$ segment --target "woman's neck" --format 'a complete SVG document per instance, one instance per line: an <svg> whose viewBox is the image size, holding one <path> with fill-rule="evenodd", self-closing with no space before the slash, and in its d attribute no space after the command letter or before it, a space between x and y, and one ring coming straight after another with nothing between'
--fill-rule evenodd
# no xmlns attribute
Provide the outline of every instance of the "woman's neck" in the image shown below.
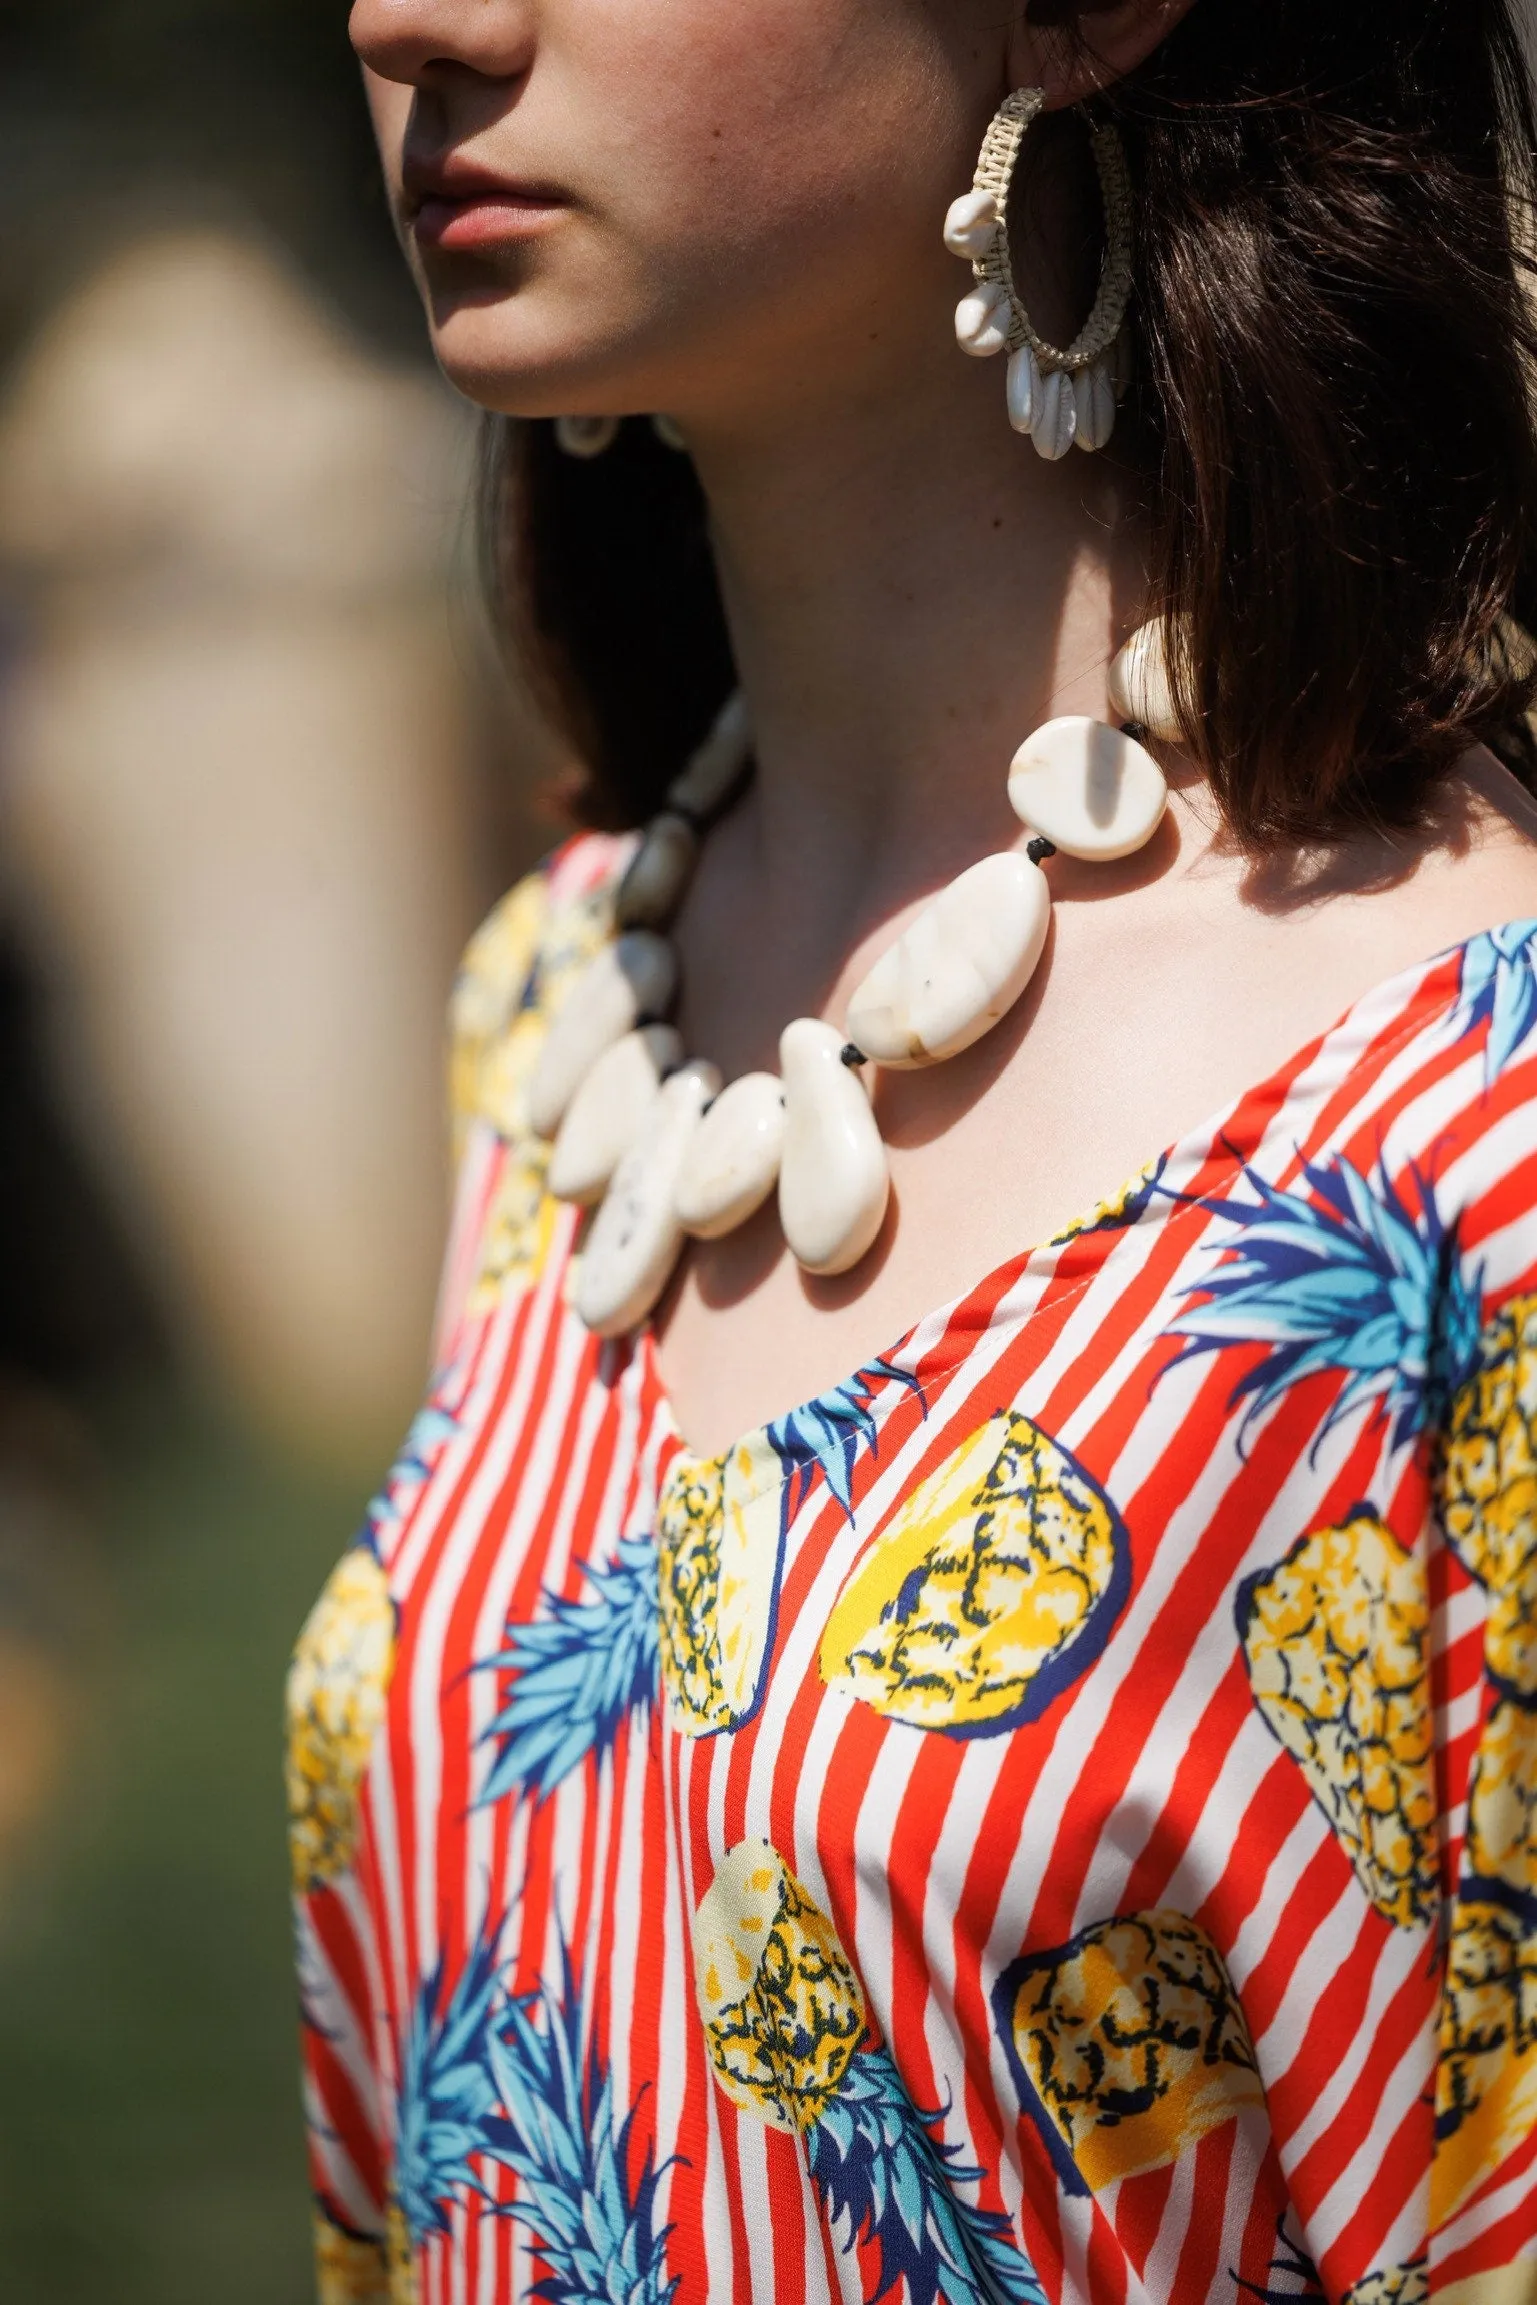
<svg viewBox="0 0 1537 2305"><path fill-rule="evenodd" d="M711 507L720 573L738 664L757 734L758 778L750 806L752 845L766 894L794 890L823 916L853 925L893 907L987 850L1020 837L1004 794L1009 757L1030 729L1058 712L1104 713L1107 660L1138 610L1137 545L1124 533L1113 466L1075 452L1056 467L1043 463L1004 420L1002 363L970 363L942 345L940 360L890 359L898 387L765 420L728 436L690 435Z"/></svg>

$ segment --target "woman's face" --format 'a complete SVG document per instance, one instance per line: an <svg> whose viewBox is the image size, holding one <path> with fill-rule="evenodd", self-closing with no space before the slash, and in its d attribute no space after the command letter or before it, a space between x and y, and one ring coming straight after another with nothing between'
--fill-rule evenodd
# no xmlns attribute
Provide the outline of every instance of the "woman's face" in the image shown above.
<svg viewBox="0 0 1537 2305"><path fill-rule="evenodd" d="M954 355L942 318L962 282L938 234L946 203L969 182L980 133L1007 83L1007 11L982 0L354 0L350 27L366 76L395 212L446 373L473 399L507 414L671 412L708 423L856 395L896 361Z"/></svg>

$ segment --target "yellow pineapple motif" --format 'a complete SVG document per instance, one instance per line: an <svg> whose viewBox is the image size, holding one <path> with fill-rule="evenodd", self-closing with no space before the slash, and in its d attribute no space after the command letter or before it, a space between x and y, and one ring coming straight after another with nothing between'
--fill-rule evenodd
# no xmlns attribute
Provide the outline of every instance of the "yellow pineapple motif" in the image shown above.
<svg viewBox="0 0 1537 2305"><path fill-rule="evenodd" d="M1415 2263L1376 2268L1345 2290L1342 2305L1428 2305L1429 2293L1428 2267L1423 2259Z"/></svg>
<svg viewBox="0 0 1537 2305"><path fill-rule="evenodd" d="M1537 2124L1537 1933L1521 1916L1492 1903L1467 1902L1458 1906L1449 1945L1441 2008L1437 2095L1437 2138L1431 2185L1431 2230L1441 2227Z"/></svg>
<svg viewBox="0 0 1537 2305"><path fill-rule="evenodd" d="M1248 1581L1239 1599L1240 1630L1254 1702L1280 1743L1294 1756L1373 1906L1396 1927L1415 1928L1432 1919L1438 1903L1435 1785L1429 1675L1429 1605L1423 1564L1377 1516L1362 1510L1341 1526L1325 1527L1302 1539L1279 1563Z"/></svg>
<svg viewBox="0 0 1537 2305"><path fill-rule="evenodd" d="M397 2202L391 2200L387 2223L388 2305L421 2305L417 2254L404 2213Z"/></svg>
<svg viewBox="0 0 1537 2305"><path fill-rule="evenodd" d="M286 1767L291 1865L295 1889L304 1894L335 1878L353 1862L357 1841L359 1792L385 1708L395 1649L396 1618L384 1571L370 1548L361 1544L348 1551L335 1568L300 1635L289 1670L286 1697L288 1731Z"/></svg>
<svg viewBox="0 0 1537 2305"><path fill-rule="evenodd" d="M993 1416L915 1490L845 1586L827 1624L820 1650L820 1672L828 1685L911 1727L962 1734L996 1733L1034 1718L1097 1657L1125 1600L1130 1571L1125 1528L1109 1499L1069 1453L1024 1415L1006 1411Z"/></svg>
<svg viewBox="0 0 1537 2305"><path fill-rule="evenodd" d="M1167 1155L1161 1155L1125 1182L1118 1191L1094 1204L1085 1214L1050 1239L1049 1247L1061 1247L1086 1234L1105 1229L1125 1226L1135 1221L1143 1211L1167 1164Z"/></svg>
<svg viewBox="0 0 1537 2305"><path fill-rule="evenodd" d="M518 883L498 904L468 944L462 958L450 1003L450 1101L457 1134L456 1155L462 1151L462 1137L471 1121L485 1112L488 1101L482 1090L483 1063L513 1022L517 1003L533 968L548 908L547 885L543 875L533 873Z"/></svg>
<svg viewBox="0 0 1537 2305"><path fill-rule="evenodd" d="M773 1629L782 1538L780 1466L765 1434L759 1431L714 1461L680 1455L669 1470L658 1511L661 1668L671 1716L679 1732L696 1738L743 1726L756 1710Z"/></svg>
<svg viewBox="0 0 1537 2305"><path fill-rule="evenodd" d="M993 1996L995 2017L1026 2106L1051 2151L1066 2191L1096 2193L1120 2180L1170 2165L1206 2135L1265 2103L1247 2025L1220 1955L1205 1932L1183 1914L1164 1909L1113 1919L1088 1928L1059 1949L1022 1957L999 1977Z"/></svg>
<svg viewBox="0 0 1537 2305"><path fill-rule="evenodd" d="M1532 1902L1533 1913L1537 1915L1537 1713L1507 1698L1495 1703L1483 1728L1471 1787L1466 1852L1467 1871L1479 1881L1498 1881ZM1476 1885L1469 1884L1464 1894L1477 1896Z"/></svg>
<svg viewBox="0 0 1537 2305"><path fill-rule="evenodd" d="M336 2224L318 2207L314 2214L314 2227L317 2305L392 2305L390 2279L384 2244L377 2240L352 2234Z"/></svg>
<svg viewBox="0 0 1537 2305"><path fill-rule="evenodd" d="M766 1840L740 1843L723 1858L695 1915L693 1930L696 1987L709 2055L720 2086L734 2103L771 2127L791 2133L806 2133L825 2114L868 2030L864 1992L828 1918Z"/></svg>
<svg viewBox="0 0 1537 2305"><path fill-rule="evenodd" d="M1477 1365L1453 1401L1438 1465L1438 1502L1445 1532L1468 1570L1487 1590L1486 1663L1495 1680L1510 1692L1537 1699L1537 1295L1515 1299L1486 1325L1479 1339Z"/></svg>
<svg viewBox="0 0 1537 2305"><path fill-rule="evenodd" d="M472 1316L491 1310L510 1288L532 1286L544 1268L560 1210L544 1189L550 1146L529 1131L527 1091L550 1021L580 970L603 943L612 925L612 895L606 887L552 910L543 876L536 873L517 886L490 917L467 951L453 1000L452 1100L460 1146L473 1119L489 1123L506 1146L503 1167L489 1213L467 1307Z"/></svg>

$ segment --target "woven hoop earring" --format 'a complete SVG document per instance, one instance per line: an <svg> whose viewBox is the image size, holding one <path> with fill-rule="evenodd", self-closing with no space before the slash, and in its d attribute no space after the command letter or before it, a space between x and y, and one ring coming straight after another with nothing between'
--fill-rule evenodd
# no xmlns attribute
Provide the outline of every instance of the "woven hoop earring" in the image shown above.
<svg viewBox="0 0 1537 2305"><path fill-rule="evenodd" d="M953 253L971 260L975 284L956 309L956 334L962 349L978 358L1009 351L1007 409L1014 428L1031 436L1040 455L1055 462L1075 441L1089 451L1104 446L1114 430L1116 406L1126 381L1123 327L1132 291L1132 196L1126 157L1118 132L1109 124L1091 130L1091 146L1100 185L1106 226L1106 249L1093 306L1081 330L1067 347L1058 347L1039 335L1016 288L1006 213L1023 138L1044 107L1044 90L1021 87L1010 94L996 113L984 138L971 190L952 203L945 222L945 243Z"/></svg>
<svg viewBox="0 0 1537 2305"><path fill-rule="evenodd" d="M568 416L555 418L555 434L558 445L565 454L584 461L605 453L617 438L620 420L612 416Z"/></svg>

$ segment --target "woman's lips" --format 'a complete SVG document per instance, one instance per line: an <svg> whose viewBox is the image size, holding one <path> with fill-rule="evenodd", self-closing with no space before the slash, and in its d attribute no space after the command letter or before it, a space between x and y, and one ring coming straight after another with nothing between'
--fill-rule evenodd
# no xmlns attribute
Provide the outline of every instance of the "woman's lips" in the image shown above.
<svg viewBox="0 0 1537 2305"><path fill-rule="evenodd" d="M530 237L543 230L565 204L558 195L540 190L484 186L462 191L431 191L419 198L412 217L412 229L419 243L451 252L483 249Z"/></svg>

